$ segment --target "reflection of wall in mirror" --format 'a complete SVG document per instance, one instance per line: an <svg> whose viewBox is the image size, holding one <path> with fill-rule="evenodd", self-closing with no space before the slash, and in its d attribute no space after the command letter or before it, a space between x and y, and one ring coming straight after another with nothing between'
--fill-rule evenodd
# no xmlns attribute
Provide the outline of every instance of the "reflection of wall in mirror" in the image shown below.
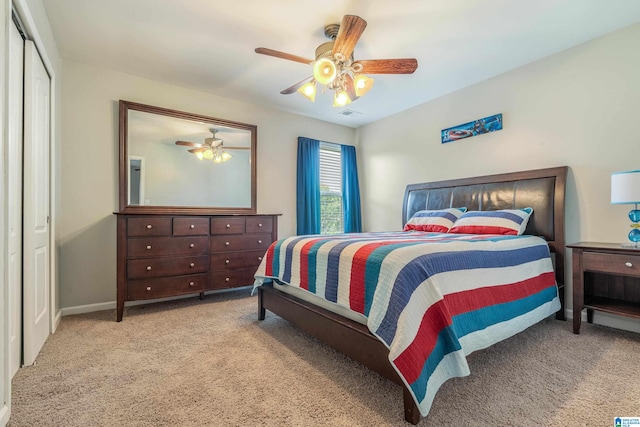
<svg viewBox="0 0 640 427"><path fill-rule="evenodd" d="M146 166L145 165L146 184L145 197L150 200L149 204L157 206L205 206L228 207L251 207L251 175L250 150L226 150L233 156L229 161L216 164L208 160L200 160L185 147L156 142L130 141L129 150L132 155L144 154Z"/></svg>

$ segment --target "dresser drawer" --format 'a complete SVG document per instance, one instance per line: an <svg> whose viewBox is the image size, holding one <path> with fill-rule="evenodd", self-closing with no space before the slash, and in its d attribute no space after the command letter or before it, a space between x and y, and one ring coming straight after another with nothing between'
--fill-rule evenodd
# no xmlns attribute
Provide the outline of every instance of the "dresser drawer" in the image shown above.
<svg viewBox="0 0 640 427"><path fill-rule="evenodd" d="M271 233L273 229L272 217L266 216L257 216L253 217L246 217L246 233Z"/></svg>
<svg viewBox="0 0 640 427"><path fill-rule="evenodd" d="M127 236L167 236L171 235L171 217L129 217L127 220Z"/></svg>
<svg viewBox="0 0 640 427"><path fill-rule="evenodd" d="M128 257L133 258L180 255L200 255L209 253L209 236L198 236L196 237L141 237L128 239L127 244L127 251Z"/></svg>
<svg viewBox="0 0 640 427"><path fill-rule="evenodd" d="M234 252L220 253L211 255L210 266L210 270L227 270L232 269L254 267L256 270L265 254L265 251L249 251L247 252Z"/></svg>
<svg viewBox="0 0 640 427"><path fill-rule="evenodd" d="M211 218L211 234L215 235L220 234L243 234L245 231L245 217L218 217L216 218Z"/></svg>
<svg viewBox="0 0 640 427"><path fill-rule="evenodd" d="M242 269L222 271L214 271L210 273L210 289L217 289L237 287L248 286L253 285L254 281L254 275L257 269L258 268L250 268L246 269Z"/></svg>
<svg viewBox="0 0 640 427"><path fill-rule="evenodd" d="M175 217L173 220L173 235L178 236L207 235L209 235L209 217Z"/></svg>
<svg viewBox="0 0 640 427"><path fill-rule="evenodd" d="M620 254L601 253L591 252L583 252L583 271L593 271L605 273L618 274L628 276L636 276L640 277L640 256Z"/></svg>
<svg viewBox="0 0 640 427"><path fill-rule="evenodd" d="M132 280L128 282L127 289L127 298L133 300L157 298L183 294L203 292L206 288L208 280L208 274L191 275L174 277L152 279Z"/></svg>
<svg viewBox="0 0 640 427"><path fill-rule="evenodd" d="M248 234L246 235L214 236L210 237L210 248L211 252L226 252L231 251L267 249L271 243L271 234Z"/></svg>
<svg viewBox="0 0 640 427"><path fill-rule="evenodd" d="M127 260L127 278L132 279L181 275L206 272L209 266L209 256L202 256L181 257L171 258L152 258Z"/></svg>

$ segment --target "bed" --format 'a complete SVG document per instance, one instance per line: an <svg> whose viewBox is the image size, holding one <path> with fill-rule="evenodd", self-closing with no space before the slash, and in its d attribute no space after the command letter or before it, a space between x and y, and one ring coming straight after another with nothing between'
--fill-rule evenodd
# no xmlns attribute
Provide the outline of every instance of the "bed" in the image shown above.
<svg viewBox="0 0 640 427"><path fill-rule="evenodd" d="M567 167L553 168L409 185L406 189L402 209L402 224L406 224L418 211L447 209L464 207L470 212L533 208L523 236L436 233L416 231L324 236L295 236L277 241L269 248L256 275L256 288L258 292L258 318L263 321L267 309L355 360L402 386L405 420L415 425L427 414L437 390L446 379L469 375L466 356L511 336L554 313L557 319L564 320L564 196Z"/></svg>

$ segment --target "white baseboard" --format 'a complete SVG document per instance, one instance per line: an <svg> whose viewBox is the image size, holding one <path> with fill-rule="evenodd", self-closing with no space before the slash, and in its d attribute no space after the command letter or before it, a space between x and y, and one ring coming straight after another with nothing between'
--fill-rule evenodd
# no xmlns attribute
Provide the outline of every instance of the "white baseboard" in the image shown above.
<svg viewBox="0 0 640 427"><path fill-rule="evenodd" d="M632 332L640 333L640 321L635 319L603 312L595 311L594 309L593 323L600 325ZM573 311L572 309L567 309L567 321L572 321ZM582 313L582 322L587 323L587 318L586 309Z"/></svg>
<svg viewBox="0 0 640 427"><path fill-rule="evenodd" d="M61 309L61 316L80 314L98 311L116 309L116 301L112 301L110 302L98 303L78 306L66 307ZM179 296L154 299L133 301L124 303L126 307L152 303L176 300L187 298L194 298L195 294L193 294ZM253 285L250 286L235 288L210 291L205 292L205 295L230 292L246 289L251 289Z"/></svg>
<svg viewBox="0 0 640 427"><path fill-rule="evenodd" d="M0 426L4 426L9 422L10 416L10 411L9 406L6 404L0 408Z"/></svg>

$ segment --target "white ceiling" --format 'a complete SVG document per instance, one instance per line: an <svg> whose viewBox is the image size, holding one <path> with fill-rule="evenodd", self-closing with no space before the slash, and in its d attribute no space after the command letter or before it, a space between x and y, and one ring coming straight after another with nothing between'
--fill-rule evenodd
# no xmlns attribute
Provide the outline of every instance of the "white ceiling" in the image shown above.
<svg viewBox="0 0 640 427"><path fill-rule="evenodd" d="M63 58L200 90L264 106L276 108L356 128L623 27L640 21L640 0L322 0L42 0L49 18L58 47ZM372 75L376 82L370 92L345 108L361 113L348 116L338 115L344 108L333 108L330 94L318 95L314 104L298 94L283 95L279 92L310 76L312 67L297 62L256 54L254 48L265 47L312 59L316 47L329 40L324 36L324 25L340 22L345 13L363 17L369 23L354 51L354 59L418 58L418 69L412 75Z"/></svg>

